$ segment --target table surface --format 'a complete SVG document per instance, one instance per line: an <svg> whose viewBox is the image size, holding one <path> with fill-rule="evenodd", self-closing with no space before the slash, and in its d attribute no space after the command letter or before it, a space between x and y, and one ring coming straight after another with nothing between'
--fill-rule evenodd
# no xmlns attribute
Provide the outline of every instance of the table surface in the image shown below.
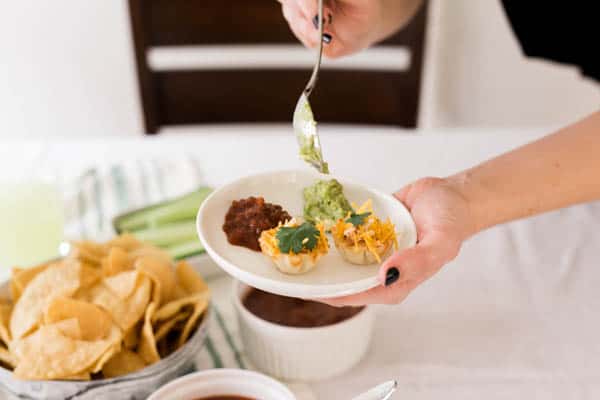
<svg viewBox="0 0 600 400"><path fill-rule="evenodd" d="M418 289L402 305L378 308L378 319L370 352L358 366L342 376L310 385L319 399L344 399L381 381L396 378L400 384L400 399L511 399L520 398L569 399L600 398L600 325L597 321L600 310L600 276L598 224L600 220L600 203L577 206L491 229L466 242L458 258ZM90 166L141 157L194 157L206 183L216 186L247 174L275 169L304 168L295 156L297 149L288 127L240 126L204 127L192 133L177 133L150 138L74 141L0 142L0 179L15 176L23 164L33 161L66 177L75 176ZM325 126L321 129L324 152L334 174L390 192L419 177L447 175L539 137L544 129L479 132L441 131L418 134L392 129Z"/></svg>

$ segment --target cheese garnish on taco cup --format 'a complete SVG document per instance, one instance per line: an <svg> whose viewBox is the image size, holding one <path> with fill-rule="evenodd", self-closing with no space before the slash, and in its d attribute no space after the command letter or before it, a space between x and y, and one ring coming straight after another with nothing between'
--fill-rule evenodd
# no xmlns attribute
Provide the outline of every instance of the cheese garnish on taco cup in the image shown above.
<svg viewBox="0 0 600 400"><path fill-rule="evenodd" d="M310 271L316 266L317 262L323 255L327 254L329 247L323 224L319 222L315 225L309 222L301 222L296 219L292 219L283 224L280 224L275 228L263 231L260 236L259 241L262 253L269 257L280 271L289 274L301 274Z"/></svg>
<svg viewBox="0 0 600 400"><path fill-rule="evenodd" d="M335 244L342 257L351 263L361 265L365 265L379 263L385 258L392 248L398 249L397 235L394 225L389 218L383 221L373 214L372 201L369 199L355 211L348 213L345 218L340 218L332 228L332 233Z"/></svg>

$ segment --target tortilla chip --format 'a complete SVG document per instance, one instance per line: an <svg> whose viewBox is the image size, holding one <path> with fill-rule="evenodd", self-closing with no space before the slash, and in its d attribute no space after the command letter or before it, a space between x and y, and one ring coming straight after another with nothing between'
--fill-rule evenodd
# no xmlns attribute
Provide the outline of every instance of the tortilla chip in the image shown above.
<svg viewBox="0 0 600 400"><path fill-rule="evenodd" d="M77 319L71 319L48 325L43 326L30 335L15 342L12 349L18 361L17 365L14 371L15 376L21 379L59 379L79 374L89 369L121 335L120 331L114 324L110 335L106 340L90 341L75 340L64 335L61 328Z"/></svg>
<svg viewBox="0 0 600 400"><path fill-rule="evenodd" d="M64 297L57 297L50 303L45 312L44 319L44 324L52 324L66 319L73 318L77 318L81 332L81 339L90 341L103 339L107 337L111 329L113 322L109 314L101 308L96 305L87 302Z"/></svg>
<svg viewBox="0 0 600 400"><path fill-rule="evenodd" d="M35 267L29 268L18 268L16 267L12 269L12 277L10 285L11 295L12 301L16 303L25 288L31 281L35 276L46 269L51 263L45 263Z"/></svg>
<svg viewBox="0 0 600 400"><path fill-rule="evenodd" d="M160 357L156 348L156 343L151 322L152 316L156 309L156 303L151 303L146 310L145 318L139 345L137 350L142 359L148 364L154 363L160 360Z"/></svg>
<svg viewBox="0 0 600 400"><path fill-rule="evenodd" d="M141 320L135 325L131 328L129 330L125 335L123 340L123 344L126 349L133 349L138 345L142 327L143 324Z"/></svg>
<svg viewBox="0 0 600 400"><path fill-rule="evenodd" d="M188 296L189 293L181 286L180 287L179 283L176 283L173 294L173 298L174 300L182 298Z"/></svg>
<svg viewBox="0 0 600 400"><path fill-rule="evenodd" d="M152 279L154 286L153 290L152 301L159 305L171 299L175 286L175 275L170 263L150 256L144 256L137 259L134 265L136 270Z"/></svg>
<svg viewBox="0 0 600 400"><path fill-rule="evenodd" d="M129 252L129 256L135 261L140 258L145 257L149 257L161 261L170 265L172 263L172 259L170 255L165 251L159 248L152 245L143 245Z"/></svg>
<svg viewBox="0 0 600 400"><path fill-rule="evenodd" d="M191 334L193 329L196 325L197 322L204 312L208 306L208 301L205 299L198 301L194 306L194 312L187 321L185 326L178 340L177 347L178 348L185 344L188 338Z"/></svg>
<svg viewBox="0 0 600 400"><path fill-rule="evenodd" d="M107 257L107 249L104 245L97 243L89 241L72 241L72 250L70 254L69 253L69 258L73 258L90 264L95 267L100 267L102 263L103 258Z"/></svg>
<svg viewBox="0 0 600 400"><path fill-rule="evenodd" d="M122 347L121 343L121 339L119 338L118 342L114 343L106 350L94 364L90 369L91 373L96 373L101 371L104 366L113 356L121 351Z"/></svg>
<svg viewBox="0 0 600 400"><path fill-rule="evenodd" d="M118 274L122 272L130 270L134 267L131 259L125 250L119 247L112 247L109 252L107 258L103 259L102 265L103 275L107 277Z"/></svg>
<svg viewBox="0 0 600 400"><path fill-rule="evenodd" d="M138 285L138 279L139 273L136 271L126 271L109 277L104 279L104 284L118 296L122 300L127 299L134 291Z"/></svg>
<svg viewBox="0 0 600 400"><path fill-rule="evenodd" d="M83 240L79 241L72 241L71 244L76 248L84 251L90 254L92 254L96 257L100 258L107 255L109 247L105 244L100 243L88 240Z"/></svg>
<svg viewBox="0 0 600 400"><path fill-rule="evenodd" d="M34 329L38 324L42 316L46 305L53 299L59 296L70 296L77 290L80 284L80 263L73 260L67 260L59 264L54 264L37 274L25 288L21 296L15 305L10 318L10 331L12 340L19 339Z"/></svg>
<svg viewBox="0 0 600 400"><path fill-rule="evenodd" d="M88 301L101 307L108 312L123 332L127 332L135 323L141 319L143 315L150 298L151 283L148 277L141 276L138 282L138 286L131 296L126 300L122 300L111 290L101 282L90 289L91 290L80 299Z"/></svg>
<svg viewBox="0 0 600 400"><path fill-rule="evenodd" d="M77 340L82 340L82 334L79 322L76 318L69 318L58 322L61 322L56 324L56 328L66 337Z"/></svg>
<svg viewBox="0 0 600 400"><path fill-rule="evenodd" d="M91 374L88 372L83 372L78 374L64 377L61 378L61 380L76 381L87 381L91 380Z"/></svg>
<svg viewBox="0 0 600 400"><path fill-rule="evenodd" d="M191 295L175 300L163 305L160 309L157 310L153 317L153 322L155 322L172 318L175 314L179 313L182 308L188 305L194 305L198 302L202 300L208 301L209 296L208 293L200 293Z"/></svg>
<svg viewBox="0 0 600 400"><path fill-rule="evenodd" d="M129 374L144 368L146 365L140 355L132 351L124 349L114 355L102 368L102 373L105 378L112 378Z"/></svg>
<svg viewBox="0 0 600 400"><path fill-rule="evenodd" d="M177 314L172 318L155 327L154 328L156 333L155 338L156 342L158 342L166 336L175 326L179 322L188 319L192 313L185 311L183 311Z"/></svg>
<svg viewBox="0 0 600 400"><path fill-rule="evenodd" d="M17 361L14 355L8 351L8 349L2 346L0 346L0 363L1 363L11 368L13 368L17 365Z"/></svg>
<svg viewBox="0 0 600 400"><path fill-rule="evenodd" d="M188 294L201 293L209 291L209 289L207 285L197 272L185 261L181 261L176 264L175 271L178 283Z"/></svg>
<svg viewBox="0 0 600 400"><path fill-rule="evenodd" d="M142 246L142 243L139 241L132 235L127 233L121 235L114 238L106 243L107 246L111 248L114 247L118 247L122 249L127 252L132 251Z"/></svg>
<svg viewBox="0 0 600 400"><path fill-rule="evenodd" d="M9 329L9 325L10 317L12 310L12 304L3 302L0 305L0 340L7 345L10 343L11 339Z"/></svg>
<svg viewBox="0 0 600 400"><path fill-rule="evenodd" d="M19 268L12 268L12 276L9 285L10 296L13 302L16 302L19 298L22 293L23 290L19 285L14 279L15 274L22 270Z"/></svg>
<svg viewBox="0 0 600 400"><path fill-rule="evenodd" d="M103 277L99 269L92 266L88 264L82 263L80 273L80 289L86 289L96 284Z"/></svg>

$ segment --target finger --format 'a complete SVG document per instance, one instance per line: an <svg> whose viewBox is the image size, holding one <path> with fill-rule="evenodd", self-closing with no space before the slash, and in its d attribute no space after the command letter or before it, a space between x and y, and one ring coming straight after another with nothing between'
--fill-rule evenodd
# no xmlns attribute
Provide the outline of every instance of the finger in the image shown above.
<svg viewBox="0 0 600 400"><path fill-rule="evenodd" d="M309 20L310 20L313 25L315 30L318 30L318 0L294 0L300 10L301 14ZM323 22L325 27L333 21L333 11L334 2L330 1L324 0L323 13Z"/></svg>
<svg viewBox="0 0 600 400"><path fill-rule="evenodd" d="M294 2L296 3L301 13L306 19L311 20L318 14L318 0L295 0Z"/></svg>
<svg viewBox="0 0 600 400"><path fill-rule="evenodd" d="M371 304L380 296L382 287L378 286L363 292L356 294L346 296L342 296L333 298L321 299L316 300L336 307L349 306L361 306L367 304Z"/></svg>
<svg viewBox="0 0 600 400"><path fill-rule="evenodd" d="M324 36L329 34L329 40L326 41L323 50L323 54L326 58L333 59L339 58L347 55L353 52L352 46L349 45L342 40L336 33L335 26L328 26Z"/></svg>
<svg viewBox="0 0 600 400"><path fill-rule="evenodd" d="M379 281L383 284L389 283L389 277L396 275L398 281L405 282L410 286L416 286L432 276L447 262L453 258L454 254L447 241L442 234L433 233L426 236L416 245L410 248L395 253L385 261L379 271L378 276ZM390 271L395 268L397 272Z"/></svg>
<svg viewBox="0 0 600 400"><path fill-rule="evenodd" d="M393 194L397 199L401 201L410 209L418 196L421 193L426 189L432 186L440 183L441 179L433 177L425 177L427 178L422 178L406 186L399 191Z"/></svg>
<svg viewBox="0 0 600 400"><path fill-rule="evenodd" d="M295 36L307 47L311 48L316 46L318 38L318 33L312 28L312 24L302 15L295 1L289 1L282 4L282 8L283 14Z"/></svg>
<svg viewBox="0 0 600 400"><path fill-rule="evenodd" d="M333 10L334 2L326 0L323 9L323 25L324 23L323 40L325 45L323 51L324 57L333 58L339 57L342 53L343 47L341 42L337 41L332 45L335 36L336 36L334 27L332 26L333 18ZM318 4L317 0L295 0L301 14L312 24L312 28L317 32L314 36L314 46L318 43ZM309 34L312 44L313 40L313 35ZM306 27L310 30L310 24Z"/></svg>
<svg viewBox="0 0 600 400"><path fill-rule="evenodd" d="M337 307L348 306L361 306L371 304L398 304L407 297L411 289L410 285L405 282L398 282L387 287L383 286L378 286L363 292L356 294L333 298L321 299L317 299L317 301Z"/></svg>

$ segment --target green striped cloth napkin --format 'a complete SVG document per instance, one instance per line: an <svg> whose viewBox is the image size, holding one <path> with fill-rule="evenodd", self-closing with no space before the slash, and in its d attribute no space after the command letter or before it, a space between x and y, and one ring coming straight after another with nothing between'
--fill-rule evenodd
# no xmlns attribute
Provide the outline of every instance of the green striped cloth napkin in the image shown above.
<svg viewBox="0 0 600 400"><path fill-rule="evenodd" d="M203 183L198 162L192 156L170 160L164 159L133 160L122 164L91 167L65 189L66 235L70 238L91 239L100 241L109 239L114 234L112 219L123 212L142 207L184 194L197 188Z"/></svg>
<svg viewBox="0 0 600 400"><path fill-rule="evenodd" d="M227 276L221 276L209 280L209 284L212 292L213 306L208 335L203 349L199 355L195 358L196 368L199 370L211 368L221 368L226 367L246 369L252 369L251 364L245 357L242 350L242 344L238 332L235 312L231 303L231 294L232 280Z"/></svg>

